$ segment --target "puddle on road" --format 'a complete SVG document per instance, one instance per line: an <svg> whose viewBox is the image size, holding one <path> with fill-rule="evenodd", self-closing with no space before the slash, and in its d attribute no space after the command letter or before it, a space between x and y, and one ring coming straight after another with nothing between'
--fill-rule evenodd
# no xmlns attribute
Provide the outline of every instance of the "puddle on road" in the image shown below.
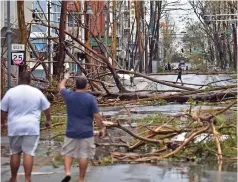
<svg viewBox="0 0 238 182"><path fill-rule="evenodd" d="M126 108L128 109L130 108L131 115L130 118L132 118L136 119L145 117L149 115L150 114L158 114L158 113L162 114L171 115L175 115L182 112L189 111L190 105L186 104L167 104L167 105L147 106L138 106L128 105ZM101 111L103 116L108 118L113 117L118 117L121 119L126 119L129 117L127 112L125 108L123 107L119 106L113 106L115 107L110 107L100 108L100 112ZM195 106L193 106L192 109L209 109L213 108L215 109L220 108L224 108L225 106L224 107L220 106L220 107L215 106L197 105Z"/></svg>

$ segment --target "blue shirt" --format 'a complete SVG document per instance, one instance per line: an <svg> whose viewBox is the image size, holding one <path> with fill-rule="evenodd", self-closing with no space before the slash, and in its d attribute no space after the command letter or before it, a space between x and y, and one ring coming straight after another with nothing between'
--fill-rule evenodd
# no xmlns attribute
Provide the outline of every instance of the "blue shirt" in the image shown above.
<svg viewBox="0 0 238 182"><path fill-rule="evenodd" d="M84 92L76 92L68 90L64 88L64 89L61 90L61 94L66 104L67 112L67 123L66 136L70 138L88 138L94 136L93 129L93 114L99 112L98 105L97 107L96 99L91 94Z"/></svg>

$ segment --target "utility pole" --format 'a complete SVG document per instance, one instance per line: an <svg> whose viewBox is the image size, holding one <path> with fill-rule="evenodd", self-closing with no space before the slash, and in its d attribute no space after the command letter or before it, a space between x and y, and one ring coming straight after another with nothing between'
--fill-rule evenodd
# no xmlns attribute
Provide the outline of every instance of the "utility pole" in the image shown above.
<svg viewBox="0 0 238 182"><path fill-rule="evenodd" d="M64 32L66 28L66 24L67 10L66 12L67 6L67 1L62 1L61 6L60 22L59 27L59 51L57 55L57 75L59 80L60 76L64 70L63 71L63 66L65 58L65 44L64 46L65 38L65 32Z"/></svg>
<svg viewBox="0 0 238 182"><path fill-rule="evenodd" d="M74 32L74 26L75 22L74 18L74 14L70 15L72 16L72 24L73 22L72 27L72 35L74 36L75 35ZM78 71L77 66L79 65L75 64L72 63L72 67L71 65L72 68L75 67L75 70L72 70L76 72ZM72 50L72 54L73 56L75 52L74 47L74 41L72 42L73 46ZM74 65L75 65L75 66L74 67Z"/></svg>
<svg viewBox="0 0 238 182"><path fill-rule="evenodd" d="M10 1L7 1L7 53L8 57L7 55L8 75L8 89L12 88L11 87L11 32L12 34L10 27Z"/></svg>
<svg viewBox="0 0 238 182"><path fill-rule="evenodd" d="M136 25L137 27L136 28L138 39L139 57L140 56L139 62L137 64L134 69L137 70L137 69L139 65L139 72L141 72L142 74L143 68L143 63L144 59L143 58L144 54L143 56L142 44L142 40L143 24L141 14L144 12L141 12L141 10L142 2L140 1L135 1L135 16L137 25Z"/></svg>
<svg viewBox="0 0 238 182"><path fill-rule="evenodd" d="M17 0L17 7L18 19L18 23L20 35L19 42L21 44L25 44L25 47L27 47L26 44L27 46L28 37L28 33L25 21L24 8L24 1ZM26 69L26 63L22 64L24 65L19 66L19 73L24 72ZM26 61L28 57L29 59L29 54L26 48Z"/></svg>
<svg viewBox="0 0 238 182"><path fill-rule="evenodd" d="M146 50L145 43L145 34L146 36L145 31L145 15L144 17L145 10L144 5L144 1L139 2L141 3L140 10L141 8L141 23L140 32L142 33L141 37L141 41L143 42L141 42L143 50L142 51L142 69L145 73L146 71L145 56L145 48Z"/></svg>
<svg viewBox="0 0 238 182"><path fill-rule="evenodd" d="M113 0L113 24L112 39L112 59L113 57L112 64L115 69L116 67L116 42L117 44L116 39L116 28L117 24L116 19L117 21L116 14L116 0Z"/></svg>
<svg viewBox="0 0 238 182"><path fill-rule="evenodd" d="M50 23L51 19L50 18L51 14L50 11L51 13L50 8L51 10L50 4L50 0L48 0L48 70L49 80L51 80L51 34L50 30L51 31L50 27Z"/></svg>

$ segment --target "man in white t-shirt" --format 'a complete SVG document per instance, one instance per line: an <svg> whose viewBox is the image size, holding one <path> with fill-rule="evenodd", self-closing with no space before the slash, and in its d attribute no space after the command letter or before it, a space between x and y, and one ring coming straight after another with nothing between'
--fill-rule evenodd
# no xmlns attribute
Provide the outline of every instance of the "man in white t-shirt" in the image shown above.
<svg viewBox="0 0 238 182"><path fill-rule="evenodd" d="M11 177L10 182L16 182L17 177L17 173L20 165L21 153L23 153L25 176L25 182L31 182L31 175L33 164L33 158L38 144L40 131L40 125L41 111L45 111L44 112L46 119L45 127L50 127L50 109L49 111L50 104L47 99L44 95L40 90L29 85L31 81L31 76L29 72L25 72L20 74L19 80L20 84L17 86L7 91L3 98L1 102L1 128L4 129L5 125L6 115L7 117L7 121L10 150L11 157L10 159L11 173Z"/></svg>

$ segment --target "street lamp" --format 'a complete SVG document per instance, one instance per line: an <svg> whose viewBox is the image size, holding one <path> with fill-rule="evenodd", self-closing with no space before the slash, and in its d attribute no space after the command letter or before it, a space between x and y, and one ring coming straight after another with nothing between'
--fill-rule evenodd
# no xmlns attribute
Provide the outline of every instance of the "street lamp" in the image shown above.
<svg viewBox="0 0 238 182"><path fill-rule="evenodd" d="M89 21L90 26L90 30L89 28L90 32L92 28L91 27L91 19L90 15L93 15L93 12L91 7L90 6L87 8L86 15L89 15L89 19L90 23ZM90 42L90 49L91 47L91 32L90 34L89 40ZM92 59L90 56L90 64L92 64ZM91 67L91 73L92 71L92 65Z"/></svg>

